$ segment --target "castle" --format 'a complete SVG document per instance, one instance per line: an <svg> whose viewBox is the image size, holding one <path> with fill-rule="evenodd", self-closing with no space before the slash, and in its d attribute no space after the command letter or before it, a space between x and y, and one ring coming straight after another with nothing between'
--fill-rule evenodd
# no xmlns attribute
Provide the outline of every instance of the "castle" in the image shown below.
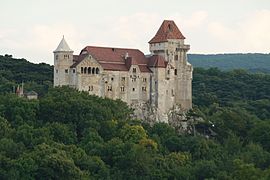
<svg viewBox="0 0 270 180"><path fill-rule="evenodd" d="M186 54L190 47L184 43L185 38L178 28L174 21L165 20L153 38L149 42L150 55L146 55L137 49L107 47L87 46L82 49L79 55L74 55L64 38L64 36L54 53L54 86L68 86L82 91L86 91L90 94L113 99L120 99L129 105L135 107L143 107L144 103L156 109L155 113L157 114L156 121L165 121L166 113L175 106L179 106L184 110L192 109L192 65L188 63Z"/></svg>

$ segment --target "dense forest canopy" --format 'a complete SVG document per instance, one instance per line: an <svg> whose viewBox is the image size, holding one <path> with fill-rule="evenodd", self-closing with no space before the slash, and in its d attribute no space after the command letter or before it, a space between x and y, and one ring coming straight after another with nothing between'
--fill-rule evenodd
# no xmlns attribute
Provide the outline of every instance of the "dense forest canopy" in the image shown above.
<svg viewBox="0 0 270 180"><path fill-rule="evenodd" d="M223 70L244 69L245 69L251 72L263 72L270 73L270 54L262 54L256 53L252 54L251 53L247 54L213 54L209 55L199 54L188 54L188 57L190 62L194 67L211 68L216 67Z"/></svg>
<svg viewBox="0 0 270 180"><path fill-rule="evenodd" d="M123 102L91 96L84 92L80 92L66 87L58 88L52 88L52 67L45 64L34 65L24 60L16 60L9 57L0 57L1 76L0 89L0 179L237 179L241 180L254 179L270 179L270 75L261 73L253 74L243 70L223 71L216 68L205 69L199 68L194 68L193 91L193 113L203 118L212 125L212 130L215 135L208 138L203 134L208 130L209 123L204 122L196 124L195 129L197 133L191 135L179 134L167 124L157 123L152 127L138 120L131 119L132 110ZM25 77L24 81L27 90L35 90L42 94L37 101L18 97L12 93L12 86L21 82L12 72L22 73ZM32 77L32 74L40 72L39 76ZM8 67L9 59L14 67Z"/></svg>
<svg viewBox="0 0 270 180"><path fill-rule="evenodd" d="M53 74L53 66L44 63L36 64L30 62L25 59L14 59L11 55L7 55L3 56L0 55L0 93L3 92L14 92L14 88L19 84L23 82L25 83L26 91L29 90L33 90L37 91L40 95L43 95L48 89L48 88L52 86Z"/></svg>

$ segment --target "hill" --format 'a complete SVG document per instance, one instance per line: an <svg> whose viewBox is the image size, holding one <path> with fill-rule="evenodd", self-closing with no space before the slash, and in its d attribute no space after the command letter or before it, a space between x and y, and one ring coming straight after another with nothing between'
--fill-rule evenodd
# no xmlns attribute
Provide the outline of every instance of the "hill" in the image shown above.
<svg viewBox="0 0 270 180"><path fill-rule="evenodd" d="M37 91L40 95L43 95L48 88L52 86L53 78L53 66L44 63L36 64L30 62L25 59L16 59L11 57L13 56L9 55L5 55L5 56L0 55L0 93L3 92L10 92L14 91L14 87L17 87L17 85L22 83L23 81L25 84L25 90L33 90Z"/></svg>
<svg viewBox="0 0 270 180"><path fill-rule="evenodd" d="M0 94L0 179L193 179L269 179L270 173L270 75L261 73L250 73L244 70L222 71L216 68L205 69L199 68L194 68L193 91L193 109L188 113L204 118L206 122L195 122L193 134L179 134L167 124L160 123L150 126L138 120L131 119L132 111L126 104L121 101L91 96L84 92L80 92L67 87L53 88L43 85L44 81L52 82L52 76L51 66L41 64L35 65L23 60L17 60L10 57L5 57L5 65L10 61L18 68L27 69L31 66L33 71L23 71L26 76L40 71L41 80L28 77L25 83L34 82L39 86L44 94L37 100L30 100L18 97L13 94L3 90ZM5 72L18 72L15 67L10 69L1 69L7 84L3 82L2 86L9 87L9 83L20 82L20 79L14 79ZM48 72L44 70L47 66Z"/></svg>
<svg viewBox="0 0 270 180"><path fill-rule="evenodd" d="M265 72L270 73L270 54L261 54L257 53L255 54L217 54L213 55L193 54L188 54L188 58L190 63L195 67L199 67L206 68L216 67L223 70L244 69L245 69L251 72Z"/></svg>

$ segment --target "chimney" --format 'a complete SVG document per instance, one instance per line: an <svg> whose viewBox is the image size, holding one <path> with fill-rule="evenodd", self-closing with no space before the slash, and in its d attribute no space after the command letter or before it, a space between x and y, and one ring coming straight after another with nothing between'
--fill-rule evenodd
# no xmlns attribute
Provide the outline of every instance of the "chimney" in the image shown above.
<svg viewBox="0 0 270 180"><path fill-rule="evenodd" d="M125 54L125 61L129 56L128 52L127 51Z"/></svg>

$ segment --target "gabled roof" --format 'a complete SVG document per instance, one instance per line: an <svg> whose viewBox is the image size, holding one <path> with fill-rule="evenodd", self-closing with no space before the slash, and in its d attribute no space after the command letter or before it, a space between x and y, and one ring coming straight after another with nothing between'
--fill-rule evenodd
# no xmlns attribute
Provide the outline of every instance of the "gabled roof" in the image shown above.
<svg viewBox="0 0 270 180"><path fill-rule="evenodd" d="M158 55L155 55L148 57L148 67L152 67L157 68L157 67L162 68L166 68L168 63L166 62L163 56Z"/></svg>
<svg viewBox="0 0 270 180"><path fill-rule="evenodd" d="M88 54L95 58L102 67L104 70L121 71L128 71L131 65L138 65L140 69L141 72L151 72L151 71L147 66L148 61L144 54L140 50L136 49L120 48L106 47L88 46L81 50L80 56L75 56L76 59L75 62L71 67L76 67L84 58Z"/></svg>
<svg viewBox="0 0 270 180"><path fill-rule="evenodd" d="M152 43L167 42L169 38L170 39L185 39L185 38L178 28L174 21L170 20L164 20L162 24L156 34L149 42L150 44Z"/></svg>
<svg viewBox="0 0 270 180"><path fill-rule="evenodd" d="M126 54L134 60L139 64L147 64L147 60L145 57L144 53L137 49L120 48L108 47L103 47L91 46L87 46L80 52L86 51L96 59L101 62L124 62L124 57L125 59Z"/></svg>
<svg viewBox="0 0 270 180"><path fill-rule="evenodd" d="M73 52L73 50L71 50L64 38L64 35L61 41L58 46L54 52Z"/></svg>

